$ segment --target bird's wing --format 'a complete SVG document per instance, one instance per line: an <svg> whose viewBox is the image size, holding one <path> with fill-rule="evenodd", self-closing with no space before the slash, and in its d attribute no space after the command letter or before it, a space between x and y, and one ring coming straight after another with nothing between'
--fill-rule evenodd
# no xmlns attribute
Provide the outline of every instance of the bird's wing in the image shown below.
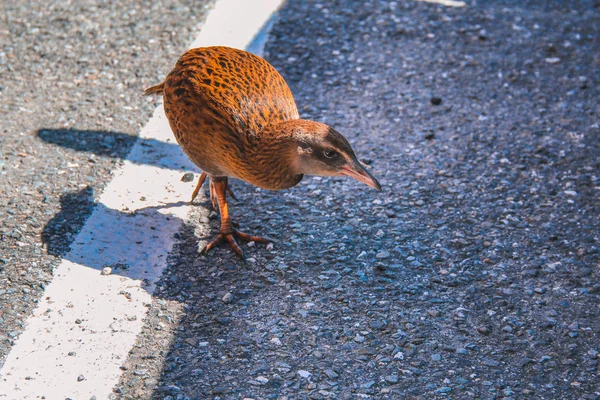
<svg viewBox="0 0 600 400"><path fill-rule="evenodd" d="M190 50L179 60L177 66L188 71L187 75L195 93L225 120L234 132L240 134L259 135L264 127L287 120L299 118L298 111L290 89L281 75L266 60L245 51L223 47L211 47Z"/></svg>

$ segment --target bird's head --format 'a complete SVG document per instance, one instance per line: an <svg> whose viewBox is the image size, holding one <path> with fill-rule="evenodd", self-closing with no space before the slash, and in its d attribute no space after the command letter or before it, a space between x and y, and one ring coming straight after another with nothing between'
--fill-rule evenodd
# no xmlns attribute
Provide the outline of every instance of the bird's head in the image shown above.
<svg viewBox="0 0 600 400"><path fill-rule="evenodd" d="M296 172L300 174L324 176L337 176L344 175L352 177L369 186L381 191L381 187L377 179L370 174L358 160L350 145L344 136L326 124L304 120L289 121L292 139L294 147L292 153L293 161Z"/></svg>

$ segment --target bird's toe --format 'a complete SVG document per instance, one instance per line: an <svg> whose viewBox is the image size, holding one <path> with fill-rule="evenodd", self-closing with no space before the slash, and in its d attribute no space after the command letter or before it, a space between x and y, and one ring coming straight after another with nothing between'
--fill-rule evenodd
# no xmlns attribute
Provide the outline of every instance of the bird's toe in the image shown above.
<svg viewBox="0 0 600 400"><path fill-rule="evenodd" d="M221 232L201 250L201 254L206 254L210 250L220 244L221 242L226 241L234 252L244 261L246 261L245 255L242 249L236 240L236 237L247 242L268 243L272 241L272 239L256 236L251 235L235 230L225 233Z"/></svg>

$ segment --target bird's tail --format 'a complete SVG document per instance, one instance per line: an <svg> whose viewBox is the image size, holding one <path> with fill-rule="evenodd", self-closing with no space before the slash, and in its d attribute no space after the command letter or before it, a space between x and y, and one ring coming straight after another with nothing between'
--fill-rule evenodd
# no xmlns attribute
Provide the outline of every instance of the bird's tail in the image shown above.
<svg viewBox="0 0 600 400"><path fill-rule="evenodd" d="M155 93L160 94L164 93L163 92L164 87L164 83L161 83L159 84L146 89L144 92L144 95L150 95Z"/></svg>

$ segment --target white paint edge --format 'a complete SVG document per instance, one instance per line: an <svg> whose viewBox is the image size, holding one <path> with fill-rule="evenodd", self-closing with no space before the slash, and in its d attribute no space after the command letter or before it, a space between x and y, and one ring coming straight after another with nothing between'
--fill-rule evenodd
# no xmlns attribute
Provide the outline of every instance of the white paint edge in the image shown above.
<svg viewBox="0 0 600 400"><path fill-rule="evenodd" d="M120 369L142 328L154 286L166 266L167 255L175 243L174 234L180 229L190 207L186 203L195 184L181 183L182 165L187 170L196 170L175 144L163 110L160 105L148 123L143 129L127 160L100 196L99 203L74 241L70 251L55 269L54 276L28 321L25 329L11 350L0 372L0 398L15 399L66 399L108 398L121 375ZM216 45L245 48L280 6L283 0L250 1L246 0L220 0L210 13L192 47ZM110 275L100 274L105 266L116 267Z"/></svg>

